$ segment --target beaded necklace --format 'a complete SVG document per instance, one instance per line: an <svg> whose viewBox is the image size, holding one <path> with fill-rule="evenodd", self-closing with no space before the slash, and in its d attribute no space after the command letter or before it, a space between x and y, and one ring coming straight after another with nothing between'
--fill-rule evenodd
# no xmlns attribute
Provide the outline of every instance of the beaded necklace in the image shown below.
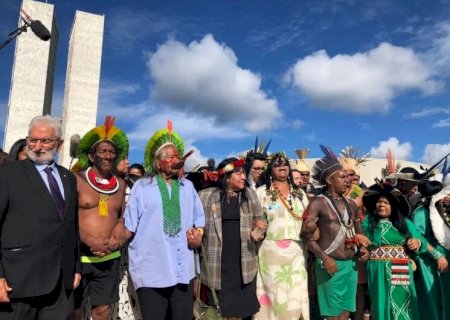
<svg viewBox="0 0 450 320"><path fill-rule="evenodd" d="M86 179L89 185L95 190L100 193L107 194L112 194L116 192L119 188L119 182L116 176L114 175L109 179L103 179L96 177L94 172L92 171L92 167L89 167L86 171L85 173Z"/></svg>
<svg viewBox="0 0 450 320"><path fill-rule="evenodd" d="M173 179L171 182L171 193L169 197L169 195L166 183L164 179L159 175L157 175L156 178L159 190L161 195L163 207L163 226L164 232L170 237L175 237L181 230L181 220L180 199L179 195L180 183L178 179Z"/></svg>
<svg viewBox="0 0 450 320"><path fill-rule="evenodd" d="M291 186L289 190L289 195L287 199L278 188L277 186L273 184L273 188L277 195L280 200L284 206L289 212L294 219L298 220L302 220L302 216L295 213L293 206L291 191ZM304 205L302 200L300 198L300 201L304 210Z"/></svg>

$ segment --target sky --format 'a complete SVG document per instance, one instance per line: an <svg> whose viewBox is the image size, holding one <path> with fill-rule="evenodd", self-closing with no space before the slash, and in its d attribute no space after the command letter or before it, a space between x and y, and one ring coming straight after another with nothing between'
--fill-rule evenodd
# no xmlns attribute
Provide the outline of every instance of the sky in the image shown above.
<svg viewBox="0 0 450 320"><path fill-rule="evenodd" d="M126 132L130 141L130 162L142 162L145 145L155 131L165 127L168 118L173 121L174 130L184 139L186 152L191 149L195 151L189 161L191 165L204 164L210 156L218 163L224 158L238 154L253 147L255 140L272 140L269 151L284 151L291 157L296 157L294 149L311 149L310 157L322 157L319 144L330 146L337 154L347 146L359 147L361 154L384 158L389 147L397 159L433 164L450 151L450 0L416 1L363 1L329 0L325 1L215 0L176 1L164 0L105 1L55 0L47 2L54 4L59 35L52 115L61 117L67 62L69 36L76 9L105 16L105 24L97 124L102 124L106 115L116 115L116 125ZM0 139L3 139L15 45L14 41L0 51ZM0 1L0 42L17 27L20 0Z"/></svg>

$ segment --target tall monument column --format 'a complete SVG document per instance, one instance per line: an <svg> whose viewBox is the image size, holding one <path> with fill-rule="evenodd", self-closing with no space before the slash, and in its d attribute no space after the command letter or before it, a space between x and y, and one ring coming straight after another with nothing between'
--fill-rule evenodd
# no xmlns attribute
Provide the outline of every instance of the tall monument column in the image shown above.
<svg viewBox="0 0 450 320"><path fill-rule="evenodd" d="M71 164L70 149L70 138L75 134L82 136L96 125L102 52L104 21L104 16L97 15L80 11L76 11L75 17L70 37L65 89L63 116L63 137L65 141L62 152L61 151L58 163L68 168Z"/></svg>
<svg viewBox="0 0 450 320"><path fill-rule="evenodd" d="M54 15L54 6L50 4L29 0L23 0L22 9L35 20L40 20L51 33L51 37L49 41L43 41L36 36L30 29L17 37L15 50L14 63L12 72L11 83L4 138L3 148L7 153L16 140L26 137L29 123L34 116L51 113L52 98L58 36L58 32Z"/></svg>

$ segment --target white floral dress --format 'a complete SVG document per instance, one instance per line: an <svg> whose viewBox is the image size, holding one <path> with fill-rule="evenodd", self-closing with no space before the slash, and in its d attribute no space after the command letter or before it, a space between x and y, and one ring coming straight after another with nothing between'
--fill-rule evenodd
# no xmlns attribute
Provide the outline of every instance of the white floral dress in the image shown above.
<svg viewBox="0 0 450 320"><path fill-rule="evenodd" d="M273 190L266 193L266 186L262 186L256 191L262 205L268 224L265 238L259 250L259 268L257 278L257 296L262 309L255 315L255 319L262 320L287 320L300 319L309 320L309 303L306 264L306 250L301 241L300 234L302 223L301 217L308 203L306 195L302 192L302 201L297 197L290 197L291 205L286 200L282 201ZM285 205L290 206L296 217L288 211Z"/></svg>

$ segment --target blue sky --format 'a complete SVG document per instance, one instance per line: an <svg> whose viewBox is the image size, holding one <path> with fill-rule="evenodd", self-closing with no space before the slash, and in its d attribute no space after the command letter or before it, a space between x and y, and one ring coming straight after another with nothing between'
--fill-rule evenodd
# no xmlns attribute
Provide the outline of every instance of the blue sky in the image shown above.
<svg viewBox="0 0 450 320"><path fill-rule="evenodd" d="M295 149L309 148L313 157L322 156L318 144L326 144L338 152L346 146L356 146L375 157L384 157L389 146L398 159L432 163L450 151L450 1L269 1L205 0L187 1L53 1L60 35L59 39L52 115L61 116L69 35L76 9L105 15L105 25L98 122L102 124L105 114L117 116L116 124L128 134L131 142L130 158L131 162L142 162L144 146L154 131L165 126L168 118L173 120L175 130L185 139L186 149L194 148L195 152L190 162L203 164L209 156L217 161L252 147L256 136L260 139L272 139L271 151L285 150L293 158ZM3 135L13 59L15 42L0 51L0 140ZM0 36L3 40L16 27L20 1L1 1L0 6Z"/></svg>

